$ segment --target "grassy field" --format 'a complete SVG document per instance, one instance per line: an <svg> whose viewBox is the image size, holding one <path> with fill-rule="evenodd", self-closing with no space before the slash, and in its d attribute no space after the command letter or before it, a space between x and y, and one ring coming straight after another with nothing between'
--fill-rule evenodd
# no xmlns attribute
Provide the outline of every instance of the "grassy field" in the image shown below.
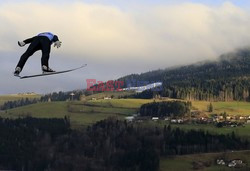
<svg viewBox="0 0 250 171"><path fill-rule="evenodd" d="M137 113L137 109L139 108L140 104L148 102L147 100L140 100L136 103L134 99L125 99L121 100L115 99L117 100L102 100L83 102L55 102L39 103L3 111L0 114L1 117L6 117L15 118L19 117L30 116L40 118L62 118L66 115L70 117L73 127L82 125L85 126L96 122L97 121L110 117L116 117L120 119L124 119L126 117Z"/></svg>
<svg viewBox="0 0 250 171"><path fill-rule="evenodd" d="M121 118L122 117L118 114L114 114L105 112L102 112L96 113L92 111L86 112L81 112L76 110L72 112L68 110L70 105L71 109L74 105L66 102L52 102L50 103L40 103L13 109L1 113L2 118L3 117L8 117L15 118L19 117L30 116L40 118L62 118L65 116L69 116L71 120L73 127L83 125L83 126L88 125L100 120L105 119L105 118L114 116L115 117Z"/></svg>
<svg viewBox="0 0 250 171"><path fill-rule="evenodd" d="M226 112L227 114L232 115L249 115L250 117L250 102L243 102L234 101L230 102L212 102L213 108L214 109L212 113L216 113L218 114ZM101 100L92 100L86 103L96 104L97 105L112 106L130 108L139 108L142 104L149 103L154 101L158 102L163 100L142 99L117 99L107 100L103 100L99 99ZM192 101L193 110L194 109L207 113L208 107L209 103L211 102L204 101ZM176 100L174 99L167 99L170 100Z"/></svg>
<svg viewBox="0 0 250 171"><path fill-rule="evenodd" d="M234 101L230 102L211 102L212 103L214 109L213 113L217 113L219 114L225 112L228 114L233 115L241 114L242 115L250 115L250 103L248 102L241 102ZM192 101L192 105L194 108L204 112L207 112L207 106L211 103L206 101Z"/></svg>
<svg viewBox="0 0 250 171"><path fill-rule="evenodd" d="M216 126L209 124L171 124L171 127L174 128L179 128L185 130L192 130L190 129L196 130L200 130L209 131L210 133L217 134L230 134L234 131L236 135L246 138L250 140L250 133L249 135L250 129L250 124L247 124L243 126L237 127L229 127L217 128ZM156 127L161 127L163 128L164 126L169 124L169 122L167 121L156 121L158 122L152 121L146 121L141 124L143 126L149 127L148 126Z"/></svg>
<svg viewBox="0 0 250 171"><path fill-rule="evenodd" d="M133 91L106 91L104 92L103 92L91 95L85 97L86 100L92 100L90 99L95 98L99 100L99 99L103 99L105 97L109 97L113 96L111 97L116 98L132 95L136 93Z"/></svg>
<svg viewBox="0 0 250 171"><path fill-rule="evenodd" d="M123 108L111 107L99 106L79 105L71 104L69 107L69 108L71 112L80 113L99 113L114 114L129 115L134 114L138 111L136 109L128 108Z"/></svg>
<svg viewBox="0 0 250 171"><path fill-rule="evenodd" d="M188 130L193 129L198 130L200 129L211 132L211 133L220 134L229 134L233 132L234 131L236 135L250 139L250 133L249 135L250 129L250 124L248 124L243 127L234 127L236 128L228 127L218 128L212 125L204 125L200 124L198 125L182 124L184 125L173 125L173 127L178 127L182 129Z"/></svg>
<svg viewBox="0 0 250 171"><path fill-rule="evenodd" d="M240 159L249 166L247 167L249 168L239 169L236 170L250 170L249 163L250 165L250 151L239 151L235 152L217 153L196 154L192 155L188 155L178 156L171 158L162 158L160 162L160 171L185 171L194 170L192 162L193 163L194 161L205 164L204 166L197 170L208 171L220 171L235 170L224 166L220 166L215 163L216 159L222 158L227 161L229 161L235 159Z"/></svg>
<svg viewBox="0 0 250 171"><path fill-rule="evenodd" d="M89 124L94 122L100 118L101 119L105 118L109 116L118 116L123 118L128 115L137 114L138 110L142 104L149 103L156 100L150 99L115 99L107 100L101 99L99 100L90 100L82 102L81 101L73 102L62 102L40 103L21 107L2 112L1 115L5 117L16 117L20 116L29 115L36 117L62 117L66 115L69 115L74 123L83 124ZM214 113L218 112L218 113L226 111L229 114L235 114L237 113L232 111L240 111L241 114L250 114L250 103L246 102L213 102L214 109ZM207 111L207 106L210 102L200 101L192 101L193 108L203 111ZM15 100L28 97L29 98L38 98L38 95L33 96L31 95L24 96L16 95L11 96L0 96L1 101ZM178 125L184 129L193 128L204 128L213 131L214 127L203 125ZM233 128L224 128L220 129L216 129L216 131L223 132L230 132ZM243 135L247 134L246 129L235 128L236 132L242 133ZM155 101L160 101L159 99Z"/></svg>
<svg viewBox="0 0 250 171"><path fill-rule="evenodd" d="M155 100L149 99L118 99L104 100L100 99L102 100L92 100L87 102L87 104L99 106L113 107L124 108L134 108L139 109L142 104L153 102Z"/></svg>
<svg viewBox="0 0 250 171"><path fill-rule="evenodd" d="M28 98L30 99L39 98L42 96L40 95L33 94L35 95L31 94L32 95L22 95L14 94L12 95L0 95L0 105L4 104L5 102L10 101L21 100L23 98Z"/></svg>
<svg viewBox="0 0 250 171"><path fill-rule="evenodd" d="M141 105L146 103L153 102L153 100L139 99L114 99L110 100L90 100L86 102L57 102L39 103L3 111L0 114L1 117L6 117L15 118L19 117L30 116L40 118L62 118L66 115L70 117L73 126L81 126L81 125L85 126L96 122L97 121L110 117L118 117L119 119L123 119L127 116L130 116L137 113Z"/></svg>

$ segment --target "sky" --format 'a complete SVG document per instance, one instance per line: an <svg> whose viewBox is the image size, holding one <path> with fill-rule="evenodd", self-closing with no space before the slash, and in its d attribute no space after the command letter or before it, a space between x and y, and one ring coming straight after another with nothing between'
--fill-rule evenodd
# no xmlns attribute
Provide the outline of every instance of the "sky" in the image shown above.
<svg viewBox="0 0 250 171"><path fill-rule="evenodd" d="M233 0L229 1L219 0L126 0L55 0L51 1L47 0L27 1L16 0L6 1L0 0L0 60L0 94L10 94L30 92L43 93L48 93L56 91L67 91L86 88L86 79L95 79L101 81L113 80L132 73L140 73L180 65L184 65L206 60L216 60L219 55L233 51L238 48L250 47L250 0ZM65 74L21 80L13 76L14 69L20 57L29 46L19 47L16 42L47 31L57 34L62 43L61 49L52 48L50 59L50 67L58 71L77 67L83 64L89 64L83 69ZM21 75L28 75L42 73L40 64L41 52L39 51L30 57L23 70Z"/></svg>

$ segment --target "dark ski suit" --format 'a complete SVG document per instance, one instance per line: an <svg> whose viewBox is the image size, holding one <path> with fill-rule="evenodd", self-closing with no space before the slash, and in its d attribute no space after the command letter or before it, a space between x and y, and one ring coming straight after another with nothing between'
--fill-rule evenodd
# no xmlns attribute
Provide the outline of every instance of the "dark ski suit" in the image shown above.
<svg viewBox="0 0 250 171"><path fill-rule="evenodd" d="M17 67L23 68L25 64L29 57L33 55L36 51L41 50L42 52L41 64L46 66L49 67L48 64L50 53L51 48L51 44L59 40L57 36L51 33L47 32L43 33L41 33L36 36L33 37L25 40L24 41L25 44L30 44L28 48L24 54L21 57L17 65Z"/></svg>

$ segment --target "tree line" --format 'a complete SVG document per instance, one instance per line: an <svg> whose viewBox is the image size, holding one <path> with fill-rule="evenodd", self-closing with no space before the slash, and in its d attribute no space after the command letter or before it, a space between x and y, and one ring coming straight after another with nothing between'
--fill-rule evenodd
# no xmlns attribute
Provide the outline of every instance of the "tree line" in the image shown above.
<svg viewBox="0 0 250 171"><path fill-rule="evenodd" d="M59 91L61 92L55 92L41 96L40 98L33 98L35 99L28 98L24 98L17 100L8 101L3 104L0 106L0 110L6 110L14 108L28 105L33 104L40 102L58 101L75 100L80 100L80 98L84 93L85 92L81 91L65 92ZM71 93L74 93L74 96L72 97Z"/></svg>
<svg viewBox="0 0 250 171"><path fill-rule="evenodd" d="M62 92L62 91L50 93L42 96L40 99L41 102L54 101L59 101L74 100L80 100L81 95L85 94L84 93L83 91L79 90L80 91L76 91ZM72 96L71 94L73 93L74 95Z"/></svg>
<svg viewBox="0 0 250 171"><path fill-rule="evenodd" d="M100 121L95 124L82 129L72 130L70 126L69 118L59 119L38 119L27 117L29 118L21 118L14 120L0 118L0 170L57 170L64 171L68 170L111 171L124 171L128 170L147 171L155 171L159 170L160 157L169 157L177 155L212 152L218 152L230 150L238 150L249 149L249 141L240 139L233 133L225 135L217 135L202 131L194 130L184 131L178 128L173 129L169 124L162 127L146 127L111 118Z"/></svg>
<svg viewBox="0 0 250 171"><path fill-rule="evenodd" d="M144 104L140 107L140 115L142 116L161 117L170 116L181 117L190 112L191 106L191 102L172 101L165 101L163 102L156 102Z"/></svg>
<svg viewBox="0 0 250 171"><path fill-rule="evenodd" d="M35 99L23 98L19 100L9 101L5 102L4 104L0 106L0 110L6 110L14 108L23 106L37 103L41 100L34 98Z"/></svg>

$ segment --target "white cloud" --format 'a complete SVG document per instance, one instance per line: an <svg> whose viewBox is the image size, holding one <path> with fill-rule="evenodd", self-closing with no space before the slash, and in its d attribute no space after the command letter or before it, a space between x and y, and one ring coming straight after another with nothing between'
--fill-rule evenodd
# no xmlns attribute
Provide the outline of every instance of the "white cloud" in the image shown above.
<svg viewBox="0 0 250 171"><path fill-rule="evenodd" d="M108 61L113 59L119 61L119 58L135 59L135 57L139 60L154 61L157 59L162 60L167 63L169 59L175 59L177 56L185 60L191 58L200 59L218 55L218 54L244 44L245 45L249 43L249 37L247 33L250 27L249 20L250 18L248 13L228 2L224 3L221 7L211 7L199 4L186 3L179 5L145 7L140 14L133 11L127 12L113 6L78 3L64 4L59 6L39 3L28 3L8 4L0 7L0 21L6 26L1 29L1 35L2 49L16 49L8 39L12 40L18 37L19 39L28 37L43 31L51 31L57 33L63 41L63 48L62 53L74 56L78 56L83 55L91 57L93 60Z"/></svg>
<svg viewBox="0 0 250 171"><path fill-rule="evenodd" d="M1 30L3 35L12 35L11 30L12 31L20 37L18 38L24 38L28 36L33 36L33 35L43 31L51 31L59 35L60 38L63 42L63 53L78 55L85 55L98 58L98 59L102 60L104 56L109 59L122 55L125 56L131 56L134 54L144 55L145 46L144 45L145 41L140 32L136 27L131 16L113 7L98 5L89 5L82 3L66 4L60 7L59 8L53 5L44 5L36 3L25 3L21 5L10 4L0 7L0 15L9 23L6 23L6 27ZM5 44L10 44L11 42L6 41Z"/></svg>

